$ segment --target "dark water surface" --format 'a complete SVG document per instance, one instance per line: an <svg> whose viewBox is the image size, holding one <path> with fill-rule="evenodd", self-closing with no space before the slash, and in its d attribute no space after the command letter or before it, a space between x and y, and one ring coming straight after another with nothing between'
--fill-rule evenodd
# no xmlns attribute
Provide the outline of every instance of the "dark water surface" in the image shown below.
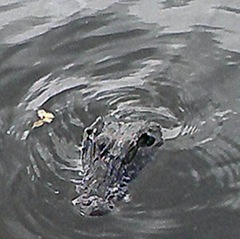
<svg viewBox="0 0 240 239"><path fill-rule="evenodd" d="M118 1L110 0L97 1L75 0L6 0L0 3L0 178L0 239L28 239L123 238L200 238L240 238L240 233L240 78L240 24L240 5L238 0L161 0ZM154 161L147 165L131 186L132 200L110 215L97 218L82 217L73 210L71 200L76 196L75 183L78 178L78 154L75 147L82 138L83 129L96 119L98 115L109 115L138 119L146 119L160 123L164 129L165 144L154 155ZM53 123L31 130L32 123L37 119L35 111L41 107L56 114Z"/></svg>

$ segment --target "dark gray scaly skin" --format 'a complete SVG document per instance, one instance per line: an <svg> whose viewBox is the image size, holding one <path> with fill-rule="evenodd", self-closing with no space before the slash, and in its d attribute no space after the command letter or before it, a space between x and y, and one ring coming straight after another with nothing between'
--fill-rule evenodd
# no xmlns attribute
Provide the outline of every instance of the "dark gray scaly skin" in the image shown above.
<svg viewBox="0 0 240 239"><path fill-rule="evenodd" d="M106 214L113 210L116 202L120 201L128 197L128 185L130 181L134 179L145 165L152 160L153 147L160 147L163 143L161 128L159 124L152 122L141 121L131 122L122 122L110 117L106 118L98 117L92 125L85 129L82 142L81 149L80 161L83 171L81 177L80 183L77 188L79 196L72 201L73 204L82 215L91 216L98 216Z"/></svg>

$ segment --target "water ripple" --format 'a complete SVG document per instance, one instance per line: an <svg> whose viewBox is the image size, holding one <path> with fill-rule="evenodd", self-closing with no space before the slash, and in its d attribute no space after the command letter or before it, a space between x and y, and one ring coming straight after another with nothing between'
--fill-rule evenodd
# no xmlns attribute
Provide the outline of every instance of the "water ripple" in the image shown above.
<svg viewBox="0 0 240 239"><path fill-rule="evenodd" d="M38 9L39 1L25 1L21 4L14 0L12 4L0 6L0 15L6 19L12 16L7 25L0 20L1 32L6 42L20 42L24 40L24 44L1 46L7 48L0 51L2 62L0 69L2 78L1 84L0 147L1 160L0 165L0 183L2 196L0 200L1 212L0 224L14 235L23 235L23 238L125 238L130 235L134 237L164 236L195 228L204 228L212 216L218 218L224 218L224 212L229 211L229 218L233 218L231 212L236 213L239 208L240 165L239 160L239 134L238 130L239 118L239 54L222 49L234 49L237 45L228 43L235 40L230 36L237 33L237 8L229 3L220 7L217 0L213 0L208 4L187 0L185 1L163 1L159 3L152 1L137 1L131 4L127 2L106 1L102 3L79 1L64 2L65 9L54 1L47 2L48 13ZM163 126L164 146L152 153L154 159L131 185L132 199L128 202L106 217L93 219L80 217L72 208L71 201L76 195L76 188L82 168L79 162L79 153L76 147L82 139L83 130L100 115L110 115L120 119L155 121ZM43 108L55 114L54 122L32 130L32 123L37 120L36 110ZM153 13L147 13L146 3L153 4ZM233 14L232 22L226 20L227 14ZM33 10L31 18L27 13L31 6ZM177 21L178 17L185 15L184 21ZM15 27L19 29L15 32L7 33ZM197 14L185 17L194 10ZM210 20L214 11L216 19Z"/></svg>

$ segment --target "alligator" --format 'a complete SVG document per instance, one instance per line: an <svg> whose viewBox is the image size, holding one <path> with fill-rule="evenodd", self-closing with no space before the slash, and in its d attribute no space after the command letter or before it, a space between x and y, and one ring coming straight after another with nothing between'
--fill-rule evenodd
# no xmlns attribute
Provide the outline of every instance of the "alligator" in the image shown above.
<svg viewBox="0 0 240 239"><path fill-rule="evenodd" d="M79 183L76 188L78 196L71 202L81 215L88 216L101 216L107 214L113 210L118 202L129 200L129 191L128 186L131 181L136 178L145 165L152 160L152 148L159 147L163 144L162 131L161 126L155 122L149 122L142 120L133 122L123 121L117 119L113 117L98 117L91 125L84 130L82 142L80 148L80 160L81 170Z"/></svg>

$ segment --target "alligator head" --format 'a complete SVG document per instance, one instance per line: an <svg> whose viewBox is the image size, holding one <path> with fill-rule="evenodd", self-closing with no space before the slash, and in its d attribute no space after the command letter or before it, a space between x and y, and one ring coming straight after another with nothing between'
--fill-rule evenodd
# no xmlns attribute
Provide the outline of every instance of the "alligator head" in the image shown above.
<svg viewBox="0 0 240 239"><path fill-rule="evenodd" d="M141 121L131 122L127 122L119 121L114 118L106 118L98 117L92 125L85 129L82 142L80 161L83 170L80 176L80 184L76 186L79 196L72 201L73 204L82 215L95 216L103 215L113 210L117 201L128 198L128 185L131 180L135 178L144 166L151 160L153 152L152 148L161 146L163 142L162 137L161 128L159 124L152 122Z"/></svg>

